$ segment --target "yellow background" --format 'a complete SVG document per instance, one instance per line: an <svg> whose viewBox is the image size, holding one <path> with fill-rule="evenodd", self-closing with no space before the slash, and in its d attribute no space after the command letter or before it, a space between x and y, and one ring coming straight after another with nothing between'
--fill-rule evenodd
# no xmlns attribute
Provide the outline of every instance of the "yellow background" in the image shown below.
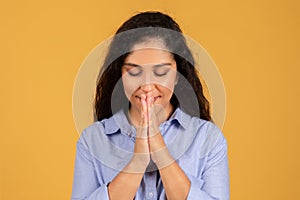
<svg viewBox="0 0 300 200"><path fill-rule="evenodd" d="M228 141L231 185L231 199L237 200L270 199L300 199L300 161L300 134L299 130L300 72L300 8L297 0L252 0L204 1L200 0L168 1L159 0L65 1L54 0L48 1L29 0L25 1L0 0L0 35L1 59L0 84L1 126L0 153L1 157L0 180L0 199L70 199L72 184L76 142L78 138L72 115L72 91L75 78L80 65L89 52L99 43L114 33L119 25L137 11L149 10L153 9L167 12L179 22L185 33L197 40L210 54L221 72L227 93L227 114L223 131Z"/></svg>

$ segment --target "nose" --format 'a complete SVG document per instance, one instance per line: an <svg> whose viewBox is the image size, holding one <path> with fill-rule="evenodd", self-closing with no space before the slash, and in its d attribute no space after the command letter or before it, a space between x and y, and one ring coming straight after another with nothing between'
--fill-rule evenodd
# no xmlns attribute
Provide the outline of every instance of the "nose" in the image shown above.
<svg viewBox="0 0 300 200"><path fill-rule="evenodd" d="M144 74L143 79L140 86L141 90L146 93L149 92L151 92L154 88L154 83L152 82L152 78L151 73L148 72Z"/></svg>
<svg viewBox="0 0 300 200"><path fill-rule="evenodd" d="M154 84L150 83L146 83L146 84L141 85L141 90L142 90L147 93L148 92L152 91L154 88Z"/></svg>

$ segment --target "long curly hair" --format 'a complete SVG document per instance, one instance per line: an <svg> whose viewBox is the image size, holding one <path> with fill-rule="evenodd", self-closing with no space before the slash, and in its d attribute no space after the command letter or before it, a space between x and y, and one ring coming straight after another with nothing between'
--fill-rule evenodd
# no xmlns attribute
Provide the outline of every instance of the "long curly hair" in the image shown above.
<svg viewBox="0 0 300 200"><path fill-rule="evenodd" d="M154 38L163 41L170 53L172 53L176 62L178 73L182 75L179 78L170 101L174 108L180 107L185 112L193 116L197 116L205 120L212 121L210 113L210 108L209 103L203 93L203 88L199 78L199 75L194 65L194 60L190 50L187 45L180 26L169 16L160 12L147 11L138 14L132 17L120 26L112 40L110 45L102 67L98 75L96 91L94 102L94 121L100 121L103 119L111 117L115 111L122 109L127 109L130 105L124 91L123 85L120 81L122 76L122 67L125 59L129 54L134 45ZM199 107L192 106L187 106L191 104L189 98L192 93L196 96L196 103ZM182 94L181 98L177 97Z"/></svg>

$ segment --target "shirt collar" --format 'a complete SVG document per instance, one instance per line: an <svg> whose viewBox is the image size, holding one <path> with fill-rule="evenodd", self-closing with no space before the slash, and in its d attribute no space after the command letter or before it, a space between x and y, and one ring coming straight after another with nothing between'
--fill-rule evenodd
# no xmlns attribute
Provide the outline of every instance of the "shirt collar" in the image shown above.
<svg viewBox="0 0 300 200"><path fill-rule="evenodd" d="M121 131L131 136L136 133L134 128L129 122L125 113L123 109L122 109L108 119L103 120L103 121L105 128L105 134L109 135L115 133L121 129ZM169 119L165 122L163 123L170 124L176 122L180 125L185 129L187 129L191 116L182 111L179 107L175 109L175 110Z"/></svg>
<svg viewBox="0 0 300 200"><path fill-rule="evenodd" d="M175 121L185 129L189 128L188 127L188 124L190 120L190 116L184 112L178 107L178 109L177 107L171 116L165 123L171 123Z"/></svg>
<svg viewBox="0 0 300 200"><path fill-rule="evenodd" d="M105 127L105 134L107 134L107 135L115 133L121 129L121 130L129 135L130 134L132 134L133 127L132 126L129 122L125 113L123 109L121 109L111 117L109 119L105 119L103 122Z"/></svg>

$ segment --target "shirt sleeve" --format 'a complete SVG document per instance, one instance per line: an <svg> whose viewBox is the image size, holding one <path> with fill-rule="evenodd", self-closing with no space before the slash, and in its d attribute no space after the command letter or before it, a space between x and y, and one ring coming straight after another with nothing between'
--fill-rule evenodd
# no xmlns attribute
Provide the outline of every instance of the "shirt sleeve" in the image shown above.
<svg viewBox="0 0 300 200"><path fill-rule="evenodd" d="M189 174L186 174L190 180L191 184L190 190L188 196L187 200L199 200L197 199L206 200L229 200L229 177L228 166L227 145L226 140L222 134L223 133L219 133L222 137L219 138L214 147L207 157L207 161L201 178L198 178Z"/></svg>
<svg viewBox="0 0 300 200"><path fill-rule="evenodd" d="M82 137L77 143L76 150L76 154L74 174L73 182L72 195L71 199L74 200L97 200L101 199L102 200L109 200L108 190L106 184L100 185L98 181L94 165L92 161L92 157L85 144Z"/></svg>

